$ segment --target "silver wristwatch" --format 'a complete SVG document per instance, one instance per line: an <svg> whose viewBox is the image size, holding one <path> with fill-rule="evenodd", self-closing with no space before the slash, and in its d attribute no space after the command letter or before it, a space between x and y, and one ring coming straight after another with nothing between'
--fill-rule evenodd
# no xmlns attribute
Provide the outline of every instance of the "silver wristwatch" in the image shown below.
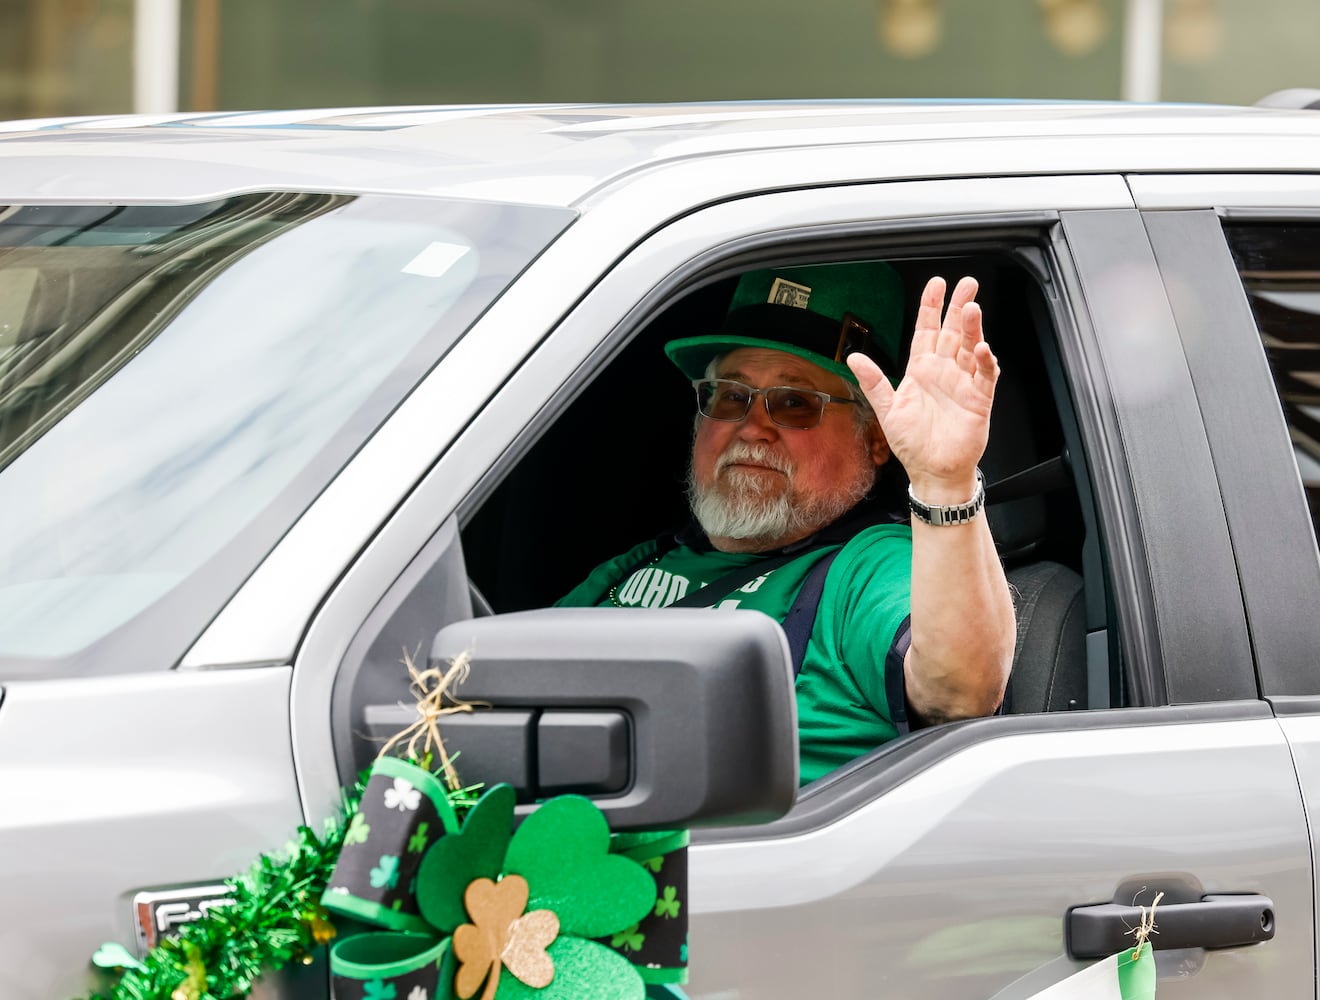
<svg viewBox="0 0 1320 1000"><path fill-rule="evenodd" d="M981 510L985 501L984 476L978 467L976 473L976 487L972 498L965 503L953 505L934 505L925 503L917 498L909 484L908 491L909 506L913 516L924 523L936 526L964 524L972 520Z"/></svg>

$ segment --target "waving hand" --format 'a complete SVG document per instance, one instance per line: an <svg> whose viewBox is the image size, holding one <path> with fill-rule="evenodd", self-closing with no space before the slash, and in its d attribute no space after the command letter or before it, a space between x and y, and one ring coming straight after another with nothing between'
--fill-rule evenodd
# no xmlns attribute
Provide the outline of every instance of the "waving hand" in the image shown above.
<svg viewBox="0 0 1320 1000"><path fill-rule="evenodd" d="M972 277L961 278L940 321L946 284L942 277L932 277L923 292L906 371L896 390L873 360L855 353L847 360L878 417L889 446L908 473L915 493L933 503L966 501L974 486L975 468L987 444L991 406L999 373L999 364L983 336L981 308L974 300L979 285Z"/></svg>

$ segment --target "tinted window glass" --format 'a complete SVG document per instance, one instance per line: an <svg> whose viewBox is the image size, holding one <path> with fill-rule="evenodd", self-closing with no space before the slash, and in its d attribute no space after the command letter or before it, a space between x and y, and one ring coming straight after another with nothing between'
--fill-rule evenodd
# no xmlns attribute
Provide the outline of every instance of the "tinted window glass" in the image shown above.
<svg viewBox="0 0 1320 1000"><path fill-rule="evenodd" d="M514 277L567 224L569 212L433 199L366 198L273 194L181 207L14 207L0 213L0 538L0 676L64 669L144 669L172 664L279 537L395 405Z"/></svg>
<svg viewBox="0 0 1320 1000"><path fill-rule="evenodd" d="M1320 225L1291 223L1226 226L1226 233L1254 313L1281 400L1299 470L1312 515L1313 526L1320 525Z"/></svg>

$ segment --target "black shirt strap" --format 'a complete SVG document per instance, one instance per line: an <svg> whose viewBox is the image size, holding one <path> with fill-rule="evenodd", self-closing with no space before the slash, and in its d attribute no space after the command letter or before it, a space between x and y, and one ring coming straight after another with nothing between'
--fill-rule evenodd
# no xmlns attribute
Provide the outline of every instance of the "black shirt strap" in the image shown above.
<svg viewBox="0 0 1320 1000"><path fill-rule="evenodd" d="M906 698L904 660L911 643L911 618L909 614L901 623L885 659L885 688L891 719L900 735L910 732L911 726Z"/></svg>
<svg viewBox="0 0 1320 1000"><path fill-rule="evenodd" d="M829 552L815 563L798 592L793 604L785 616L782 625L788 639L795 677L800 673L810 635L813 629L827 574L832 563L841 551L841 547Z"/></svg>

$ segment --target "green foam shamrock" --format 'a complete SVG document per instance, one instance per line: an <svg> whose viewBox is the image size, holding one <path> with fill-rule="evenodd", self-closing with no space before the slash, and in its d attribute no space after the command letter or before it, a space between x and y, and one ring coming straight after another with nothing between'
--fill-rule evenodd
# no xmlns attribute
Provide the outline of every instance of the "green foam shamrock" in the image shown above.
<svg viewBox="0 0 1320 1000"><path fill-rule="evenodd" d="M626 958L590 938L607 937L634 926L651 911L657 898L654 879L639 863L610 852L610 833L605 818L594 804L581 796L560 796L543 803L510 837L515 797L510 785L497 785L485 794L467 815L461 830L437 841L424 856L417 875L417 899L423 917L442 932L454 935L455 946L447 953L441 983L461 1000L480 996L482 1000L568 1000L587 996L600 1000L642 1000L646 991L640 975Z"/></svg>

